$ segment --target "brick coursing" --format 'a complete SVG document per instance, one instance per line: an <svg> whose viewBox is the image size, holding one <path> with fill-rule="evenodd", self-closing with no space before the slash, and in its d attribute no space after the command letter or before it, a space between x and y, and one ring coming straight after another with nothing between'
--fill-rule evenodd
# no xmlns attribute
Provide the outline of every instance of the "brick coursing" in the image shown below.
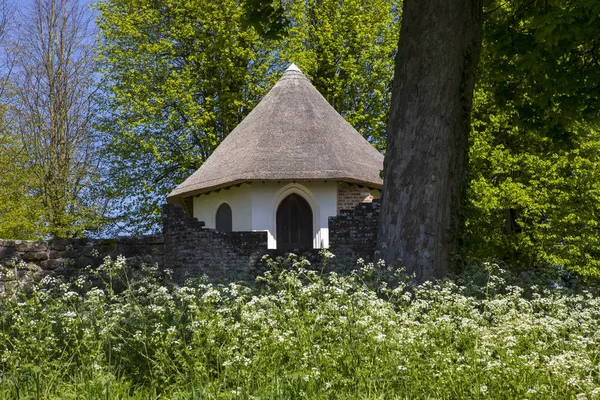
<svg viewBox="0 0 600 400"><path fill-rule="evenodd" d="M364 188L338 188L337 209L338 213L342 210L352 210L358 205L362 203L368 203L372 201L373 197L368 189Z"/></svg>

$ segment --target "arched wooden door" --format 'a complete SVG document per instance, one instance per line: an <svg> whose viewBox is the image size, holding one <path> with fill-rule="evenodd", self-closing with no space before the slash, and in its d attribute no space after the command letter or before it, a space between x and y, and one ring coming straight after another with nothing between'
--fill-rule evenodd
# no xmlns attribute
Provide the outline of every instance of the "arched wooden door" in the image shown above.
<svg viewBox="0 0 600 400"><path fill-rule="evenodd" d="M296 194L291 194L284 199L279 205L276 216L277 248L290 250L295 249L307 249L313 247L313 215L311 207L305 199Z"/></svg>

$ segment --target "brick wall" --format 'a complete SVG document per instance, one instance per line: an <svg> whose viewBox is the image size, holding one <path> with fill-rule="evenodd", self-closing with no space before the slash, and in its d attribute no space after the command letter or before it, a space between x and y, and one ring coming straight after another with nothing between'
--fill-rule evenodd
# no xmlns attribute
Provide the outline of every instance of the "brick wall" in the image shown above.
<svg viewBox="0 0 600 400"><path fill-rule="evenodd" d="M338 213L342 210L352 210L358 205L362 203L368 203L372 201L373 197L370 192L367 188L349 187L342 187L342 186L338 188L337 209Z"/></svg>

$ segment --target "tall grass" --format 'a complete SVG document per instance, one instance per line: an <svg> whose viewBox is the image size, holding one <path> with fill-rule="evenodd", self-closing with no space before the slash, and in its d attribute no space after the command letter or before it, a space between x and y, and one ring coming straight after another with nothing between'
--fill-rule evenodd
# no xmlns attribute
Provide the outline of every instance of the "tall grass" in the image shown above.
<svg viewBox="0 0 600 400"><path fill-rule="evenodd" d="M125 261L106 259L98 274L102 281L81 278L67 283L50 277L27 290L0 297L0 399L238 399L278 399L531 398L561 398L600 399L600 300L596 293L581 287L577 289L529 274L517 276L490 263L475 267L449 280L415 286L401 273L382 281L380 274L389 272L381 265L362 265L350 276L314 272L306 261L291 256L288 260L266 260L272 268L251 287L236 284L217 286L201 282L190 282L185 286L173 285L154 268L146 267L132 279Z"/></svg>

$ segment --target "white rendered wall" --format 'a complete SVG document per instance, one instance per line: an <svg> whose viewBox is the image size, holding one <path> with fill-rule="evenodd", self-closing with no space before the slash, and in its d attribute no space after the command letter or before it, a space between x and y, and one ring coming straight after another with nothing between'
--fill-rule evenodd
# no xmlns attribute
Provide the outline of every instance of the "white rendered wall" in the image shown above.
<svg viewBox="0 0 600 400"><path fill-rule="evenodd" d="M303 197L310 204L313 214L313 248L329 248L328 217L337 215L337 182L331 181L329 182L308 182L294 183L284 182L280 183L272 182L253 182L251 187L252 199L252 231L268 231L268 249L276 249L276 212L280 202L290 194L295 193Z"/></svg>
<svg viewBox="0 0 600 400"><path fill-rule="evenodd" d="M207 228L214 229L216 212L218 208L223 202L227 202L232 210L232 231L268 231L268 249L276 249L276 212L280 202L290 194L295 193L303 197L310 204L313 214L313 248L329 248L329 242L328 217L337 215L337 183L333 181L327 182L304 182L300 183L280 182L256 182L199 196L194 198L194 217L205 222Z"/></svg>
<svg viewBox="0 0 600 400"><path fill-rule="evenodd" d="M248 183L238 187L232 187L227 190L221 190L218 192L212 192L195 197L193 203L193 216L200 221L205 221L205 228L215 229L216 225L215 220L217 209L224 202L228 203L232 211L232 231L252 231L251 191L251 187Z"/></svg>

